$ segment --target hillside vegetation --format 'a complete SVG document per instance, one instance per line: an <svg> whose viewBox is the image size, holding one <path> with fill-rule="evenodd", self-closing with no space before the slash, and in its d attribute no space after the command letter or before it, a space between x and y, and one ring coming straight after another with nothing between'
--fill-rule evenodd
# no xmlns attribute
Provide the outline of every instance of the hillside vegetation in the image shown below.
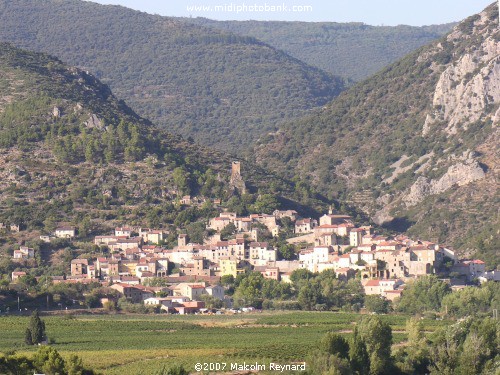
<svg viewBox="0 0 500 375"><path fill-rule="evenodd" d="M497 5L492 5L480 14L466 19L444 38L409 55L341 95L329 105L298 121L289 122L273 135L262 138L254 154L261 164L291 176L296 175L306 178L320 190L332 197L347 199L371 215L377 222L401 230L409 229L410 234L454 245L470 255L478 250L494 266L498 264L499 231L498 195L499 157L500 51Z"/></svg>
<svg viewBox="0 0 500 375"><path fill-rule="evenodd" d="M272 130L285 118L293 118L314 107L324 105L343 89L343 81L308 65L251 37L244 37L183 22L177 19L152 15L117 6L105 6L80 0L56 1L21 0L14 1L0 0L0 40L10 42L19 47L55 55L65 62L92 72L110 86L118 96L125 99L137 113L174 133L192 137L200 143L241 154L256 138Z"/></svg>
<svg viewBox="0 0 500 375"><path fill-rule="evenodd" d="M227 155L197 145L159 129L137 115L122 101L118 100L107 87L89 73L65 65L60 61L48 55L24 51L7 44L0 44L0 223L20 224L23 229L49 232L56 223L65 222L79 225L86 221L86 231L94 224L136 223L140 225L157 227L173 224L179 227L217 213L209 200L220 199L239 208L241 198L245 201L244 209L251 210L252 205L257 199L259 209L263 207L258 197L271 193L278 198L275 205L295 207L300 210L309 208L295 202L318 203L310 191L303 183L295 184L282 180L248 163L243 163L242 174L249 191L242 198L228 187L230 165L233 159ZM208 201L200 207L183 207L177 203L183 195L200 196Z"/></svg>
<svg viewBox="0 0 500 375"><path fill-rule="evenodd" d="M407 54L441 37L452 29L453 24L436 25L419 27L401 25L397 26L373 26L360 23L310 22L256 21L217 21L199 17L183 19L187 22L230 32L243 36L251 36L287 53L298 59L332 74L342 77L350 81L359 81L368 77Z"/></svg>

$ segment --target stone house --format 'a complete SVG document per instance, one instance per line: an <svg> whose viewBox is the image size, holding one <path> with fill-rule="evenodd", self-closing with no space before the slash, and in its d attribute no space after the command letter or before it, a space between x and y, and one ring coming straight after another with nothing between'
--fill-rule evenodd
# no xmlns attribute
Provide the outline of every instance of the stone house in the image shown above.
<svg viewBox="0 0 500 375"><path fill-rule="evenodd" d="M394 241L386 241L376 244L376 250L392 250L394 251L399 250L402 248L402 244L398 242Z"/></svg>
<svg viewBox="0 0 500 375"><path fill-rule="evenodd" d="M364 230L360 228L352 228L349 234L349 245L354 247L358 247L362 243L362 239L364 232Z"/></svg>
<svg viewBox="0 0 500 375"><path fill-rule="evenodd" d="M87 259L73 259L71 262L71 276L76 276L87 275L88 271L87 270L89 263Z"/></svg>
<svg viewBox="0 0 500 375"><path fill-rule="evenodd" d="M114 243L121 239L125 239L129 237L125 236L117 236L108 235L104 236L95 236L94 243L96 245L100 246L104 245L108 245L110 243Z"/></svg>
<svg viewBox="0 0 500 375"><path fill-rule="evenodd" d="M235 220L231 218L227 217L218 217L210 219L209 223L207 227L209 229L215 230L215 231L219 232L232 222L233 224Z"/></svg>
<svg viewBox="0 0 500 375"><path fill-rule="evenodd" d="M249 232L251 229L252 223L252 219L251 219L247 217L242 217L244 218L237 218L234 222L234 223L236 227L239 232Z"/></svg>
<svg viewBox="0 0 500 375"><path fill-rule="evenodd" d="M173 290L173 296L185 296L192 300L200 300L201 296L208 293L205 289L205 283L179 283Z"/></svg>
<svg viewBox="0 0 500 375"><path fill-rule="evenodd" d="M21 246L19 249L14 251L13 256L14 259L29 259L34 258L35 251L34 250L34 249L26 247L27 246Z"/></svg>
<svg viewBox="0 0 500 375"><path fill-rule="evenodd" d="M363 287L366 295L379 295L383 296L386 291L390 291L394 290L403 283L399 280L393 279L382 279L380 280L369 280L363 283Z"/></svg>
<svg viewBox="0 0 500 375"><path fill-rule="evenodd" d="M231 276L236 277L238 273L238 266L237 268L238 263L237 259L234 257L221 257L219 260L219 266L220 276L229 275L233 275Z"/></svg>
<svg viewBox="0 0 500 375"><path fill-rule="evenodd" d="M335 233L324 233L326 234L322 234L315 238L315 246L332 246L337 244L337 237Z"/></svg>
<svg viewBox="0 0 500 375"><path fill-rule="evenodd" d="M132 233L133 233L133 229L129 227L118 227L116 228L115 229L115 236L118 237L123 237L127 238L131 237Z"/></svg>
<svg viewBox="0 0 500 375"><path fill-rule="evenodd" d="M264 277L269 279L278 280L279 282L280 278L280 271L278 267L264 267L264 270L262 271L261 272Z"/></svg>
<svg viewBox="0 0 500 375"><path fill-rule="evenodd" d="M146 243L160 244L163 240L163 231L159 230L149 229L142 229L142 227L139 231L139 236L142 237L143 241Z"/></svg>
<svg viewBox="0 0 500 375"><path fill-rule="evenodd" d="M202 256L193 256L192 262L180 268L181 274L185 275L196 276L212 276L212 272L210 268L210 261Z"/></svg>
<svg viewBox="0 0 500 375"><path fill-rule="evenodd" d="M134 303L142 303L146 299L153 297L153 293L146 291L144 287L137 285L136 286L123 283L117 283L110 286L110 288L117 290L119 293L129 300Z"/></svg>
<svg viewBox="0 0 500 375"><path fill-rule="evenodd" d="M320 216L319 224L320 226L325 225L335 225L347 223L352 223L352 217L351 217L347 215L342 215L326 214L321 217Z"/></svg>
<svg viewBox="0 0 500 375"><path fill-rule="evenodd" d="M205 288L207 294L212 296L213 297L220 300L224 300L225 290L222 286L218 285L213 285Z"/></svg>
<svg viewBox="0 0 500 375"><path fill-rule="evenodd" d="M285 210L281 211L279 210L275 210L273 213L273 215L277 218L275 219L289 218L292 222L297 220L298 215L297 211L293 210Z"/></svg>
<svg viewBox="0 0 500 375"><path fill-rule="evenodd" d="M66 226L64 227L60 227L56 229L54 235L58 238L74 238L76 235L76 229L73 227Z"/></svg>
<svg viewBox="0 0 500 375"><path fill-rule="evenodd" d="M317 224L316 220L310 219L311 218L307 218L305 219L297 220L295 223L295 232L296 234L305 233L311 233L316 226Z"/></svg>
<svg viewBox="0 0 500 375"><path fill-rule="evenodd" d="M135 238L119 239L114 242L110 242L109 241L108 246L112 252L120 250L124 250L134 248L140 248L142 245L142 239L141 237L137 237Z"/></svg>
<svg viewBox="0 0 500 375"><path fill-rule="evenodd" d="M11 273L11 278L13 282L17 280L22 277L26 276L27 275L26 272L22 271L15 271Z"/></svg>
<svg viewBox="0 0 500 375"><path fill-rule="evenodd" d="M318 264L321 263L327 263L329 259L329 253L331 249L330 247L313 247L315 248L303 250L299 254L299 261L303 263L305 268L309 269L312 272L317 272Z"/></svg>

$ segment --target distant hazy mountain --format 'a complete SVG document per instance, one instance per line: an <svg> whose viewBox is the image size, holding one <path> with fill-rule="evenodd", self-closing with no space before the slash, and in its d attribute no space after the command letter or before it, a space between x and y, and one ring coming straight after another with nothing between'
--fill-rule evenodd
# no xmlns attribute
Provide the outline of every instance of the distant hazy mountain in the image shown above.
<svg viewBox="0 0 500 375"><path fill-rule="evenodd" d="M360 23L306 22L254 21L216 21L203 18L184 18L188 22L230 32L243 36L251 36L263 41L274 47L284 51L296 58L330 73L354 81L359 81L368 77L407 54L441 37L452 29L454 24L435 25L421 27L403 26L372 26Z"/></svg>
<svg viewBox="0 0 500 375"><path fill-rule="evenodd" d="M258 137L275 128L276 124L286 118L293 118L312 108L327 103L343 89L343 82L255 39L186 23L177 19L151 15L117 6L105 6L86 1L70 0L63 1L53 0L0 0L0 40L10 42L20 47L52 54L71 64L93 72L113 89L118 96L125 99L138 113L175 133L192 137L201 143L240 153Z"/></svg>
<svg viewBox="0 0 500 375"><path fill-rule="evenodd" d="M307 179L321 191L333 197L344 197L360 207L379 223L402 229L409 229L411 234L452 244L464 251L482 251L492 264L499 264L500 208L499 182L500 164L500 37L497 5L492 5L480 14L470 17L457 26L445 37L411 54L342 94L329 105L300 120L288 123L279 131L262 139L254 154L261 164L292 176L297 175Z"/></svg>

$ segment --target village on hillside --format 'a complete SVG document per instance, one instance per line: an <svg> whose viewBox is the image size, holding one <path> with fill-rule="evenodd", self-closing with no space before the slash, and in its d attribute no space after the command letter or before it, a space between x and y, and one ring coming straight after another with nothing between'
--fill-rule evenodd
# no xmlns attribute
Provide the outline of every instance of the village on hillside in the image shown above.
<svg viewBox="0 0 500 375"><path fill-rule="evenodd" d="M432 242L415 240L403 235L389 237L377 234L371 226L356 226L352 217L331 210L319 218L300 218L295 210L277 210L272 214L253 214L240 218L233 212L222 212L208 221L206 228L212 234L201 243L191 243L189 233L178 234L177 245L171 249L163 245L167 230L126 226L118 227L108 235L95 236L93 243L101 249L102 257L72 259L70 274L50 277L53 283L99 283L112 289L132 303L154 306L165 312L180 314L207 312L204 296L220 301L220 305L231 309L233 302L220 282L223 277L235 277L250 271L261 273L263 277L290 284L290 276L295 270L306 269L314 274L333 269L337 278L345 280L359 279L366 295L377 295L392 302L401 295L408 281L421 276L435 274L449 282L453 289L459 289L474 281L500 280L500 273L496 271L487 272L483 260L459 260L452 249ZM261 239L261 232L266 231L274 237L279 236L282 229L278 223L285 219L294 227L294 234L286 241L297 250L292 260L280 259L279 250ZM76 227L64 226L56 229L52 235L39 237L44 243L59 238L70 240L77 238ZM35 250L21 245L12 255L14 261L25 261L35 257ZM13 284L27 275L26 271L14 271L11 276ZM231 238L223 240L222 234L230 228ZM244 189L244 183L236 178L233 183ZM10 231L19 231L19 227L11 226Z"/></svg>
<svg viewBox="0 0 500 375"><path fill-rule="evenodd" d="M207 221L203 243L190 242L190 232L178 234L176 246L165 246L165 239L170 233L167 229L129 226L116 227L113 233L95 236L92 244L102 256L80 256L70 260L70 273L50 277L52 284L93 284L114 289L115 295L101 298L100 305L104 305L117 296L131 303L157 308L161 311L178 314L205 312L207 297L213 306L233 307L234 302L222 281L225 277L231 280L250 272L259 272L264 278L283 283L292 283L291 277L294 271L303 270L318 274L331 269L339 280L359 279L366 295L376 295L390 302L401 296L408 281L427 275L435 275L449 283L454 291L471 284L491 280L500 281L500 272L487 270L483 261L476 259L457 259L453 249L436 243L412 239L404 235L390 237L376 233L371 226L357 226L352 217L335 211L331 206L329 212L318 218L301 218L296 210L276 210L271 214L254 214L240 216L225 209ZM15 284L28 276L26 268L37 267L37 262L28 262L36 257L35 249L20 245L13 253L12 260L24 265L24 270L12 271L11 282ZM75 226L61 226L49 235L40 235L40 240L48 244L57 239L76 241L79 237ZM241 162L232 162L229 188L244 194L247 187L241 175ZM286 241L293 252L286 257L268 241L282 235L284 230L280 224L287 223ZM200 202L198 197L182 196L179 203L189 206ZM0 229L16 233L20 231L20 225L7 225L0 223ZM213 204L219 208L220 201L214 199Z"/></svg>

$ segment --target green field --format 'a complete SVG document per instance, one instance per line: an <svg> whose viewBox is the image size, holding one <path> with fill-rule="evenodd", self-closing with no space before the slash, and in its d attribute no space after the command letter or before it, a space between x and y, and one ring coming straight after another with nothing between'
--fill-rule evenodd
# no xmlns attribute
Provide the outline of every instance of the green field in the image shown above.
<svg viewBox="0 0 500 375"><path fill-rule="evenodd" d="M250 361L262 363L276 362L284 364L304 360L326 331L335 331L349 336L359 315L348 313L314 312L266 312L225 316L110 315L82 315L74 317L54 316L44 317L48 337L55 341L53 345L65 358L73 353L79 355L87 366L105 374L149 374L161 368L182 364L188 370L194 372L194 364L201 362L237 362ZM29 317L0 317L0 352L14 349L20 353L37 350L23 345L24 333ZM395 345L406 339L405 326L408 316L388 315L380 317L392 326ZM445 321L424 320L426 331L430 332L441 326L450 323Z"/></svg>

